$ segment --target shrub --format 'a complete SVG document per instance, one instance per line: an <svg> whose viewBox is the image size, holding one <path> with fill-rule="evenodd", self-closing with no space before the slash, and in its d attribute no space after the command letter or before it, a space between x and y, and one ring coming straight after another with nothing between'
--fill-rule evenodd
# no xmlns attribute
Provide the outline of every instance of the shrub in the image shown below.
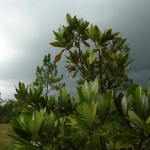
<svg viewBox="0 0 150 150"><path fill-rule="evenodd" d="M122 148L127 149L131 148L138 149L142 149L149 148L150 124L150 92L142 90L140 86L137 87L135 91L129 90L127 94L121 100L121 112L118 112L115 107L114 102L109 91L102 95L98 92L99 85L98 84L98 79L93 82L85 82L82 88L78 88L78 99L71 98L68 92L64 88L60 90L58 98L54 100L53 105L54 109L49 110L41 108L38 110L34 110L32 114L23 114L18 118L14 119L12 122L13 132L9 134L9 135L17 140L19 145L25 148L36 149L74 149L72 150L81 149L120 149ZM36 102L40 104L40 101Z"/></svg>

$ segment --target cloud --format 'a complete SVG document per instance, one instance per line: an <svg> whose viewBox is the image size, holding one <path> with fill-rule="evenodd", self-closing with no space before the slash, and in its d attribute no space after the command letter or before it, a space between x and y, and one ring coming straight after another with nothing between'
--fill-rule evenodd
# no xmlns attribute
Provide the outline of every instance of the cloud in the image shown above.
<svg viewBox="0 0 150 150"><path fill-rule="evenodd" d="M135 82L139 84L143 87L147 86L148 84L148 83L150 76L150 69L148 70L144 70L144 69L140 71L132 71L129 73L129 77L130 75L134 80Z"/></svg>

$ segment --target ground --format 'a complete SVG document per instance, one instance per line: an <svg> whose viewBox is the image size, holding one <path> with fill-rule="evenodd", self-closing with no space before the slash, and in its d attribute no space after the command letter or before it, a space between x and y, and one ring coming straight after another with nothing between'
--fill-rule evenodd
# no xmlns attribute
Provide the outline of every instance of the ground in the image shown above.
<svg viewBox="0 0 150 150"><path fill-rule="evenodd" d="M10 142L11 144L11 139L7 134L8 130L12 129L11 128L11 125L9 124L0 124L0 150L9 150L10 149L11 150L10 146L11 148Z"/></svg>

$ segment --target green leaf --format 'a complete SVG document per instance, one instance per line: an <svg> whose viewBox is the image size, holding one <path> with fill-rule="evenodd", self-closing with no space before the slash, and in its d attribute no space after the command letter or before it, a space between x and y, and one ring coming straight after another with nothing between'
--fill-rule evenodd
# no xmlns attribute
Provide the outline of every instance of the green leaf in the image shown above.
<svg viewBox="0 0 150 150"><path fill-rule="evenodd" d="M86 103L86 98L82 92L82 89L79 87L77 87L79 97L80 101L80 103L84 102L85 101Z"/></svg>
<svg viewBox="0 0 150 150"><path fill-rule="evenodd" d="M144 130L144 134L149 135L150 135L150 125L146 126L146 128Z"/></svg>
<svg viewBox="0 0 150 150"><path fill-rule="evenodd" d="M143 90L142 90L141 86L138 86L133 96L134 96L133 100L135 104L136 112L137 110L138 114L141 114L142 116L142 99L141 99L143 94Z"/></svg>
<svg viewBox="0 0 150 150"><path fill-rule="evenodd" d="M71 26L72 20L71 16L67 13L66 18L68 22L68 24L70 24Z"/></svg>
<svg viewBox="0 0 150 150"><path fill-rule="evenodd" d="M130 121L138 127L141 128L145 128L145 124L143 122L136 113L130 110L128 110L128 114Z"/></svg>
<svg viewBox="0 0 150 150"><path fill-rule="evenodd" d="M53 111L51 114L50 112L49 119L51 122L51 124L54 124L55 120L55 117ZM51 125L50 124L50 126L51 126Z"/></svg>
<svg viewBox="0 0 150 150"><path fill-rule="evenodd" d="M106 44L108 41L113 39L114 37L115 36L110 33L112 33L112 29L110 29L106 31L102 34L101 39L100 41L101 45Z"/></svg>
<svg viewBox="0 0 150 150"><path fill-rule="evenodd" d="M13 133L8 133L7 135L20 142L23 144L27 144L25 145L31 144L29 142L31 141L27 142L28 141L24 140L21 138L17 136Z"/></svg>
<svg viewBox="0 0 150 150"><path fill-rule="evenodd" d="M67 117L73 126L76 126L77 124L77 122L75 118Z"/></svg>
<svg viewBox="0 0 150 150"><path fill-rule="evenodd" d="M93 118L95 121L97 111L98 103L99 102L96 102L93 107Z"/></svg>
<svg viewBox="0 0 150 150"><path fill-rule="evenodd" d="M98 130L98 134L101 136L104 136L108 134L109 133L109 129L107 128L102 128Z"/></svg>
<svg viewBox="0 0 150 150"><path fill-rule="evenodd" d="M76 118L77 122L77 127L78 127L82 129L90 128L89 127L89 126L87 122L88 121L82 118Z"/></svg>
<svg viewBox="0 0 150 150"><path fill-rule="evenodd" d="M111 98L112 100L110 93L108 92L106 92L105 95L100 97L100 100L98 106L98 110L100 118L102 122L106 121L109 116L111 103Z"/></svg>
<svg viewBox="0 0 150 150"><path fill-rule="evenodd" d="M88 126L91 127L94 121L92 109L91 108L87 103L83 102L83 103L79 105L77 109L79 113L80 113L82 117L84 117L87 121Z"/></svg>
<svg viewBox="0 0 150 150"><path fill-rule="evenodd" d="M83 86L82 84L82 87L81 92L83 96L84 94L85 101L87 101L90 95L89 87L87 81L85 81Z"/></svg>
<svg viewBox="0 0 150 150"><path fill-rule="evenodd" d="M94 28L92 24L91 25L88 29L88 30L87 34L90 39L93 40L94 40Z"/></svg>
<svg viewBox="0 0 150 150"><path fill-rule="evenodd" d="M107 61L108 60L112 59L108 52L105 50L103 50L102 53L103 59L104 57Z"/></svg>
<svg viewBox="0 0 150 150"><path fill-rule="evenodd" d="M82 119L78 117L73 117L75 118L68 117L68 118L70 122L71 123L66 123L76 127L83 129L84 129L88 128L88 124L87 124L86 120Z"/></svg>
<svg viewBox="0 0 150 150"><path fill-rule="evenodd" d="M56 41L56 42L49 43L53 46L56 47L63 47L63 45L59 42Z"/></svg>
<svg viewBox="0 0 150 150"><path fill-rule="evenodd" d="M48 114L45 115L45 120L44 124L45 122L44 127L46 130L47 134L50 134L48 135L52 134L53 130L54 130L55 118L53 111L52 113Z"/></svg>
<svg viewBox="0 0 150 150"><path fill-rule="evenodd" d="M99 89L99 85L97 77L94 81L95 82L91 82L89 83L90 91L96 93L94 94L98 94Z"/></svg>
<svg viewBox="0 0 150 150"><path fill-rule="evenodd" d="M43 116L45 112L46 111L41 110L38 112L37 110L34 114L33 112L32 118L29 123L28 126L28 128L29 130L32 135L37 135L41 127L43 120Z"/></svg>
<svg viewBox="0 0 150 150"><path fill-rule="evenodd" d="M37 95L40 96L43 92L43 87L42 86L38 86L37 89Z"/></svg>
<svg viewBox="0 0 150 150"><path fill-rule="evenodd" d="M75 78L77 74L78 70L76 70L73 75L72 78Z"/></svg>
<svg viewBox="0 0 150 150"><path fill-rule="evenodd" d="M150 125L150 115L146 121L146 124L149 125Z"/></svg>
<svg viewBox="0 0 150 150"><path fill-rule="evenodd" d="M12 121L12 127L15 128L22 129L20 130L24 129L23 123L20 121L21 116L20 118L14 118Z"/></svg>
<svg viewBox="0 0 150 150"><path fill-rule="evenodd" d="M84 42L84 45L88 47L90 47L90 44L86 42Z"/></svg>
<svg viewBox="0 0 150 150"><path fill-rule="evenodd" d="M119 136L115 137L116 142L117 140L116 144L115 149L128 149L133 147L133 143L135 143L136 139L135 139L132 137L124 135L117 135Z"/></svg>
<svg viewBox="0 0 150 150"><path fill-rule="evenodd" d="M148 97L144 94L143 94L141 99L142 103L143 117L144 119L148 117L149 115L149 114L148 110L150 106L148 101Z"/></svg>
<svg viewBox="0 0 150 150"><path fill-rule="evenodd" d="M125 95L121 101L121 105L124 116L127 112L127 104L128 106L127 101L127 97Z"/></svg>
<svg viewBox="0 0 150 150"><path fill-rule="evenodd" d="M86 81L85 81L82 92L83 92L84 96L88 98L90 93L89 88L88 82Z"/></svg>
<svg viewBox="0 0 150 150"><path fill-rule="evenodd" d="M94 92L90 92L90 95L87 102L90 104L93 104L91 103L97 100L97 96Z"/></svg>
<svg viewBox="0 0 150 150"><path fill-rule="evenodd" d="M131 109L131 108L133 104L133 96L131 95L127 97L128 107L127 109Z"/></svg>
<svg viewBox="0 0 150 150"><path fill-rule="evenodd" d="M95 52L91 52L89 58L88 57L89 63L90 64L92 64L94 62L96 57Z"/></svg>
<svg viewBox="0 0 150 150"><path fill-rule="evenodd" d="M76 70L76 66L74 65L67 65L66 67L69 73Z"/></svg>

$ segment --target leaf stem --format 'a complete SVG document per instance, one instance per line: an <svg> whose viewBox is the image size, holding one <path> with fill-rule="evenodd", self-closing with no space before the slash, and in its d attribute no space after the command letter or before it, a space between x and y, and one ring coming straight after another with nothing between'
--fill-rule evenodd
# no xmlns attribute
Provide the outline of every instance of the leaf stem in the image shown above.
<svg viewBox="0 0 150 150"><path fill-rule="evenodd" d="M86 74L85 73L82 68L79 68L81 67L77 64L79 63L75 64L79 71L81 72L82 76L85 76L83 77L87 80ZM72 55L71 51L68 50L69 53L73 61L75 61L73 56Z"/></svg>
<svg viewBox="0 0 150 150"><path fill-rule="evenodd" d="M91 145L92 139L91 130L89 128L89 132L90 142L90 149L92 150L92 143Z"/></svg>

